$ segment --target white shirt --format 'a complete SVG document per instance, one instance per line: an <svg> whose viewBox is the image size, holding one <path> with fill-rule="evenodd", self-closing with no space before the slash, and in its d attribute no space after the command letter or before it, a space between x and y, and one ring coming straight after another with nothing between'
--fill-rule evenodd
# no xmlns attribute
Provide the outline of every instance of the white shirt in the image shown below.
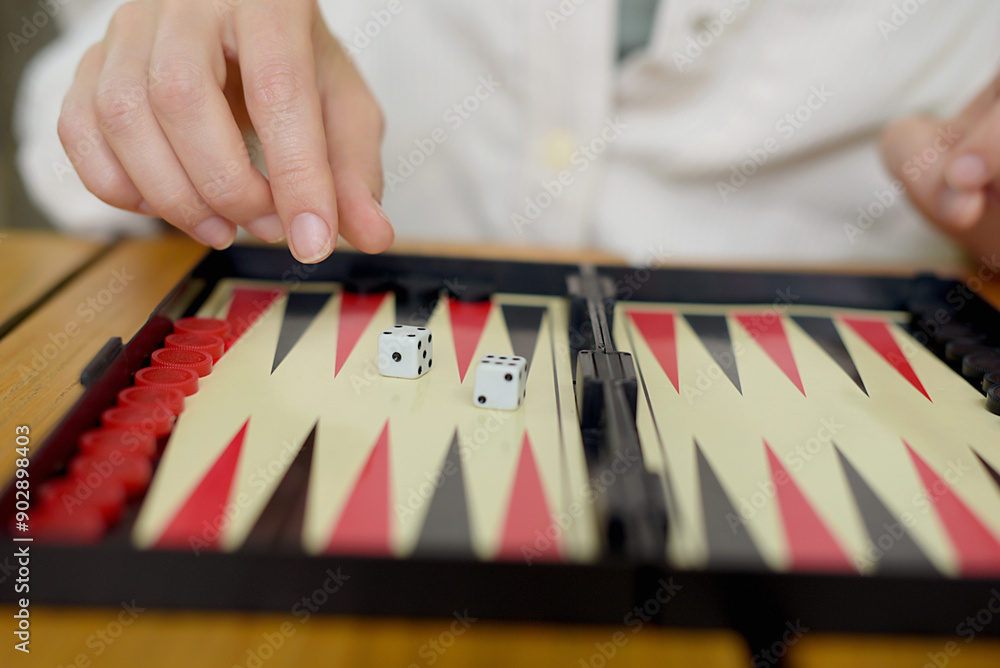
<svg viewBox="0 0 1000 668"><path fill-rule="evenodd" d="M1000 64L1000 3L966 0L661 0L648 47L616 64L616 0L512 0L492 2L461 0L322 0L323 14L369 83L388 120L383 155L387 186L384 203L400 238L517 241L561 246L598 245L642 263L683 260L936 262L956 255L956 249L917 215L882 167L875 143L888 120L913 113L954 114L994 77ZM93 231L133 226L137 217L112 210L85 192L77 177L53 164L69 164L54 131L60 103L82 51L101 36L117 1L100 0L32 64L19 99L20 168L39 205L63 227Z"/></svg>

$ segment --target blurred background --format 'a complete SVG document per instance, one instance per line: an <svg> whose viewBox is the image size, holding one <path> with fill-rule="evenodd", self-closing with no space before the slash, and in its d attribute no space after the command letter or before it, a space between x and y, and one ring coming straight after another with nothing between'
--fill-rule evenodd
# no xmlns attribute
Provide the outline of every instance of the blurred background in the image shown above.
<svg viewBox="0 0 1000 668"><path fill-rule="evenodd" d="M26 40L21 34L32 34L23 23L24 19L43 9L36 0L3 0L0 4L0 31L3 35L3 42L0 72L0 227L33 228L50 227L43 215L33 205L25 193L15 162L15 145L13 133L13 111L18 83L24 69L32 57L58 34L59 29L56 20L48 16L42 27L31 26L38 31Z"/></svg>

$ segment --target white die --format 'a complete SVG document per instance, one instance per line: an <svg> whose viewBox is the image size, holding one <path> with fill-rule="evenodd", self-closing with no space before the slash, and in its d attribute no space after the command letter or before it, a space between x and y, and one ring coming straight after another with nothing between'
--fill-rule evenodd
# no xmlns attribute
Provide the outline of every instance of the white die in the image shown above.
<svg viewBox="0 0 1000 668"><path fill-rule="evenodd" d="M525 357L509 356L487 355L481 359L476 369L473 398L474 404L479 407L506 410L516 410L524 400L527 375L527 365Z"/></svg>
<svg viewBox="0 0 1000 668"><path fill-rule="evenodd" d="M433 360L432 335L429 329L422 327L397 325L381 333L378 340L378 371L385 376L403 378L417 378L425 374L430 370Z"/></svg>

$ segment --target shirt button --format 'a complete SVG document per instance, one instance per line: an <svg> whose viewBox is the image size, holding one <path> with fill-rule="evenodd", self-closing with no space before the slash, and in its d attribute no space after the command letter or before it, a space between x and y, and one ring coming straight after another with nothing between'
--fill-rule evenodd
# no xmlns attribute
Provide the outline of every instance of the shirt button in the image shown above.
<svg viewBox="0 0 1000 668"><path fill-rule="evenodd" d="M546 166L553 171L560 171L569 167L571 156L579 145L575 135L567 129L559 128L547 133L543 141L542 150L542 158Z"/></svg>

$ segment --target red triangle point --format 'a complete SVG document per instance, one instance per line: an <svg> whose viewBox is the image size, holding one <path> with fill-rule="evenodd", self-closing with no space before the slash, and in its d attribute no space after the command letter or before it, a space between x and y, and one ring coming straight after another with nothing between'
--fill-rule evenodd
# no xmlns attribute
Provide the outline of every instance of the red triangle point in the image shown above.
<svg viewBox="0 0 1000 668"><path fill-rule="evenodd" d="M453 299L448 299L449 311L453 338L460 379L463 383L476 349L481 338L493 306L492 301L472 302L463 302Z"/></svg>
<svg viewBox="0 0 1000 668"><path fill-rule="evenodd" d="M675 314L669 311L661 312L634 310L629 309L628 314L633 324L644 339L677 392L679 392L679 374L677 348L675 320Z"/></svg>
<svg viewBox="0 0 1000 668"><path fill-rule="evenodd" d="M766 441L765 448L782 520L791 555L791 571L814 571L857 572L851 563L843 549Z"/></svg>
<svg viewBox="0 0 1000 668"><path fill-rule="evenodd" d="M338 325L337 344L334 376L338 374L354 349L363 332L368 326L385 298L385 293L375 294L358 294L343 292L341 296L340 311Z"/></svg>
<svg viewBox="0 0 1000 668"><path fill-rule="evenodd" d="M882 320L877 320L843 317L843 322L849 326L864 340L903 377L931 402L932 400L903 353L893 336L888 323Z"/></svg>
<svg viewBox="0 0 1000 668"><path fill-rule="evenodd" d="M949 484L939 476L915 450L904 440L903 442L920 477L928 499L934 507L958 555L959 569L962 575L970 576L1000 573L1000 541L954 492Z"/></svg>
<svg viewBox="0 0 1000 668"><path fill-rule="evenodd" d="M224 521L229 523L225 513L249 421L249 417L227 446L208 470L171 519L155 544L156 548L192 548L200 550L218 550L222 531L220 524Z"/></svg>
<svg viewBox="0 0 1000 668"><path fill-rule="evenodd" d="M561 561L562 555L559 540L560 531L553 531L559 528L553 521L529 437L525 432L522 444L501 537L501 543L497 558L512 561Z"/></svg>
<svg viewBox="0 0 1000 668"><path fill-rule="evenodd" d="M265 289L237 288L233 290L232 297L226 320L230 326L230 345L234 342L248 329L254 325L261 315L269 309L278 298L285 293L279 289Z"/></svg>
<svg viewBox="0 0 1000 668"><path fill-rule="evenodd" d="M747 332L792 382L805 398L806 394L781 318L776 313L770 312L763 314L736 314L736 318Z"/></svg>
<svg viewBox="0 0 1000 668"><path fill-rule="evenodd" d="M391 556L392 551L391 538L390 494L389 424L387 420L373 447L366 462L358 476L332 532L326 551L332 553L363 554L373 556Z"/></svg>

